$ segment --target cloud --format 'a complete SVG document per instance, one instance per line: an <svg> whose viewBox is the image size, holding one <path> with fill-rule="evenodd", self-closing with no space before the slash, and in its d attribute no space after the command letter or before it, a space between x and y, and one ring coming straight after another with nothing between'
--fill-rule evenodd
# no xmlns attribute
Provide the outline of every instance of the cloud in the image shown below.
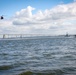
<svg viewBox="0 0 76 75"><path fill-rule="evenodd" d="M39 10L35 13L33 13L31 12L37 9L30 6L26 7L28 8L23 9L20 11L16 12L16 13L13 18L13 19L8 21L8 20L1 22L0 20L0 33L25 33L25 34L27 33L32 34L30 33L35 33L36 35L36 33L40 34L38 33L42 34L40 33L44 34L42 33L47 34L65 34L67 32L71 33L69 34L74 34L76 30L76 2L72 2L74 3L66 4L62 4L58 5L53 8L49 10L50 9L46 9L43 11Z"/></svg>
<svg viewBox="0 0 76 75"><path fill-rule="evenodd" d="M76 0L73 1L76 2Z"/></svg>
<svg viewBox="0 0 76 75"><path fill-rule="evenodd" d="M16 25L21 25L30 24L32 16L32 10L36 9L30 6L29 5L26 9L22 9L21 11L16 12L16 15L15 13L13 24Z"/></svg>
<svg viewBox="0 0 76 75"><path fill-rule="evenodd" d="M55 21L63 19L66 19L67 17L67 19L76 17L76 9L75 11L76 7L76 3L73 3L69 4L66 5L64 3L63 5L59 5L49 10L47 9L43 12L40 10L35 14L33 16L32 11L32 10L36 9L31 7L32 6L28 6L26 9L22 9L19 13L18 11L15 16L15 20L13 22L14 25L26 25L37 24L35 23L40 24L42 24L47 23L51 21Z"/></svg>

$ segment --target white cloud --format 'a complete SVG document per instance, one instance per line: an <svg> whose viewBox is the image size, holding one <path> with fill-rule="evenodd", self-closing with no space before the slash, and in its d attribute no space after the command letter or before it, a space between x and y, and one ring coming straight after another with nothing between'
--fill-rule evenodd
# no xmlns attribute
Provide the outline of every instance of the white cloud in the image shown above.
<svg viewBox="0 0 76 75"><path fill-rule="evenodd" d="M73 1L76 2L76 0Z"/></svg>
<svg viewBox="0 0 76 75"><path fill-rule="evenodd" d="M47 9L43 11L39 10L39 12L38 10L36 14L32 14L32 11L36 9L34 8L30 6L29 5L26 9L22 9L21 11L16 12L16 13L13 18L12 20L0 21L0 33L26 33L24 34L28 33L30 34L32 33L36 33L34 34L38 33L42 34L40 33L49 34L65 34L67 32L71 33L75 33L76 29L76 2L73 3L68 4L64 4L58 5L57 6L49 10Z"/></svg>
<svg viewBox="0 0 76 75"><path fill-rule="evenodd" d="M36 9L30 6L29 5L26 9L22 9L21 11L16 12L15 18L16 17L18 18L21 17L19 18L24 17L28 17L28 18L32 17L32 10Z"/></svg>

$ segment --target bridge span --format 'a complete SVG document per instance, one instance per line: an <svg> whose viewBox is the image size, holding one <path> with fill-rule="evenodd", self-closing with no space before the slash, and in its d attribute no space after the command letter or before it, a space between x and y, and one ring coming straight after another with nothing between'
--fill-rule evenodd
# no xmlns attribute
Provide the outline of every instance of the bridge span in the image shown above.
<svg viewBox="0 0 76 75"><path fill-rule="evenodd" d="M71 35L65 36L67 35L57 35L45 34L0 34L0 38L4 39L8 38L6 39L15 38L22 38L33 37L46 36L50 36L53 37L51 36L56 37L54 36L59 37L75 37L76 39L76 35Z"/></svg>
<svg viewBox="0 0 76 75"><path fill-rule="evenodd" d="M0 38L4 38L2 39L9 38L23 38L28 37L41 36L49 36L49 33L48 35L42 34L0 34ZM50 36L51 36L51 35L50 34Z"/></svg>

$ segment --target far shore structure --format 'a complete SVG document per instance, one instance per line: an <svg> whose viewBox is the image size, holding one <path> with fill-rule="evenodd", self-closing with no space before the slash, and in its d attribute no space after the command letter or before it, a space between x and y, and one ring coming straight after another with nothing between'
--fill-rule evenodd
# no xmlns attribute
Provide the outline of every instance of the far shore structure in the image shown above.
<svg viewBox="0 0 76 75"><path fill-rule="evenodd" d="M61 37L59 36L64 37L76 37L76 34L72 35L67 34L63 35L56 35L44 34L0 34L0 38L5 39L6 38L10 39L8 38L21 38L30 37L43 36L50 36L50 37L54 36L58 36Z"/></svg>

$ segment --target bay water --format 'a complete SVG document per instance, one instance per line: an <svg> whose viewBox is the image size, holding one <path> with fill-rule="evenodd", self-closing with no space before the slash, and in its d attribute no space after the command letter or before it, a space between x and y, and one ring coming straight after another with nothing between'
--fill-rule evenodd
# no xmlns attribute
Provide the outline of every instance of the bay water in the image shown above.
<svg viewBox="0 0 76 75"><path fill-rule="evenodd" d="M33 38L30 37L28 40L28 38L20 39L0 39L0 75L76 75L76 38L64 38L66 37L61 38L55 37L54 38L48 37L50 38L46 37L38 38L37 37Z"/></svg>

